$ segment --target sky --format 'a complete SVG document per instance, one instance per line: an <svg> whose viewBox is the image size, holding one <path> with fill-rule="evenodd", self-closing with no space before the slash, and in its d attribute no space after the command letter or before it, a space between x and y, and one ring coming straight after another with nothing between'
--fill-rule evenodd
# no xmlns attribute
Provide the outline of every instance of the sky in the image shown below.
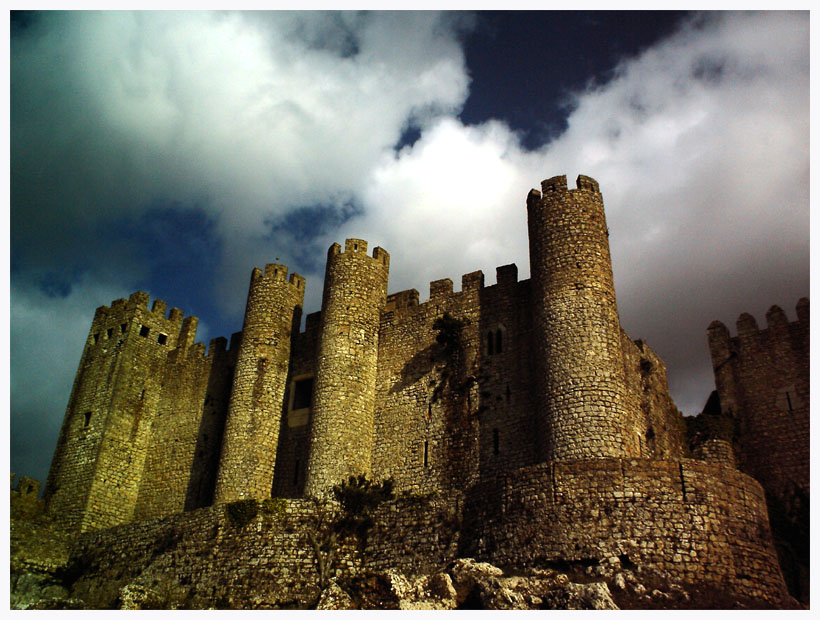
<svg viewBox="0 0 820 620"><path fill-rule="evenodd" d="M800 13L566 12L508 13L358 12L88 12L12 13L10 35L10 459L12 472L45 480L94 309L140 289L200 318L197 342L240 331L251 269L276 261L307 277L305 312L319 311L326 249L348 237L363 238L391 253L390 293L415 287L425 301L431 280L452 278L458 291L462 274L482 269L488 286L495 283L495 267L516 262L521 280L529 278L525 198L544 178L588 174L598 181L605 201L620 322L633 339L642 338L666 361L672 398L684 414L698 414L714 386L706 338L708 323L719 318L734 335L737 316L748 311L765 328L765 312L776 303L795 321L795 303L809 292L809 14Z"/></svg>

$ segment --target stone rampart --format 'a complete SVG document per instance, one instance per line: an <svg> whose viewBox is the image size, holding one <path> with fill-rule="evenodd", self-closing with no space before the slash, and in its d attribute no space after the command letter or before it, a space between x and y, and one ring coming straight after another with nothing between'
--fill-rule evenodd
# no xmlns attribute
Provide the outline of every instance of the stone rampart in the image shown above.
<svg viewBox="0 0 820 620"><path fill-rule="evenodd" d="M465 506L462 556L470 556L502 566L523 567L594 563L620 557L622 563L657 567L683 584L715 587L776 605L786 597L785 586L772 543L763 489L755 480L729 467L692 460L673 461L597 459L591 460L546 463L521 469L480 484L470 491Z"/></svg>

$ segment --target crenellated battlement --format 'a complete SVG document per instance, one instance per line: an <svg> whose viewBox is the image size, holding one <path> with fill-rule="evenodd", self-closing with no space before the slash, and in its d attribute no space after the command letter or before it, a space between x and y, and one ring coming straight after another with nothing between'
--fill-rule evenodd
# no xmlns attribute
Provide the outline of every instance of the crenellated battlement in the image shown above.
<svg viewBox="0 0 820 620"><path fill-rule="evenodd" d="M585 175L579 175L576 180L576 189L572 189L568 188L567 179L566 175L558 175L542 181L541 186L541 195L534 189L530 191L530 196L541 199L542 195L556 192L577 191L588 191L600 193L598 182L594 179Z"/></svg>
<svg viewBox="0 0 820 620"><path fill-rule="evenodd" d="M371 258L388 268L390 263L390 256L388 252L379 246L373 249L372 256L367 256L368 242L365 240L353 238L349 238L345 240L344 252L342 246L338 243L334 242L328 249L328 260L342 255L347 256L354 255L357 257Z"/></svg>
<svg viewBox="0 0 820 620"><path fill-rule="evenodd" d="M736 336L732 336L725 324L719 320L712 321L707 330L709 345L712 351L713 363L718 364L725 360L729 355L737 354L738 347L749 346L769 346L770 342L779 338L788 338L790 329L808 325L809 315L809 299L801 298L796 304L795 309L798 317L797 321L789 321L787 316L780 306L774 305L766 312L766 327L761 328L752 314L743 312L736 321Z"/></svg>
<svg viewBox="0 0 820 620"><path fill-rule="evenodd" d="M276 281L287 282L299 290L304 291L305 287L305 278L295 272L291 273L288 278L288 266L276 263L270 263L265 265L264 271L256 267L252 270L251 279L252 283L261 279L265 281Z"/></svg>

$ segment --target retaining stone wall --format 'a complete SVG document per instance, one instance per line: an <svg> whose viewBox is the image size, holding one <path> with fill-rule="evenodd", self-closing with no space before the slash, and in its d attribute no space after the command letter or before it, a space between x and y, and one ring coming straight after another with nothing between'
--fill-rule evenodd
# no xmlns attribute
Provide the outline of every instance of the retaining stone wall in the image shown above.
<svg viewBox="0 0 820 620"><path fill-rule="evenodd" d="M692 460L670 461L605 459L546 463L516 471L476 486L468 495L464 518L465 532L469 532L469 539L464 539L462 553L503 566L537 566L627 556L632 563L659 567L684 584L712 585L775 604L785 598L785 587L771 539L763 490L755 480L729 467Z"/></svg>

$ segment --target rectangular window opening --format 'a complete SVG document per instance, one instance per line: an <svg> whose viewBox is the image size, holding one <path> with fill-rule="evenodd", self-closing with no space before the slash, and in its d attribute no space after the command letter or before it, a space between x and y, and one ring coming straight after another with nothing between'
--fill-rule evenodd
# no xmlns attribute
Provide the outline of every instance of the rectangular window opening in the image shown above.
<svg viewBox="0 0 820 620"><path fill-rule="evenodd" d="M106 330L107 338L109 338L110 339L113 335L113 328L110 328Z"/></svg>
<svg viewBox="0 0 820 620"><path fill-rule="evenodd" d="M311 404L311 400L313 383L313 377L295 380L293 387L294 393L292 410L296 410L309 408Z"/></svg>
<svg viewBox="0 0 820 620"><path fill-rule="evenodd" d="M423 459L424 467L428 467L429 461L429 446L428 441L425 440L424 445Z"/></svg>
<svg viewBox="0 0 820 620"><path fill-rule="evenodd" d="M84 413L84 428L86 428L89 426L91 417L93 413L89 411Z"/></svg>
<svg viewBox="0 0 820 620"><path fill-rule="evenodd" d="M499 452L499 431L496 427L493 430L493 454L498 456Z"/></svg>
<svg viewBox="0 0 820 620"><path fill-rule="evenodd" d="M120 327L121 333L125 333L127 329L127 323L123 323Z"/></svg>
<svg viewBox="0 0 820 620"><path fill-rule="evenodd" d="M93 336L94 344L97 344L99 340L99 333L95 333Z"/></svg>
<svg viewBox="0 0 820 620"><path fill-rule="evenodd" d="M146 337L150 334L150 329L146 326L142 325L139 334L142 337Z"/></svg>
<svg viewBox="0 0 820 620"><path fill-rule="evenodd" d="M167 335L165 334L160 333L158 336L157 341L160 345L162 345L166 344L167 340Z"/></svg>

